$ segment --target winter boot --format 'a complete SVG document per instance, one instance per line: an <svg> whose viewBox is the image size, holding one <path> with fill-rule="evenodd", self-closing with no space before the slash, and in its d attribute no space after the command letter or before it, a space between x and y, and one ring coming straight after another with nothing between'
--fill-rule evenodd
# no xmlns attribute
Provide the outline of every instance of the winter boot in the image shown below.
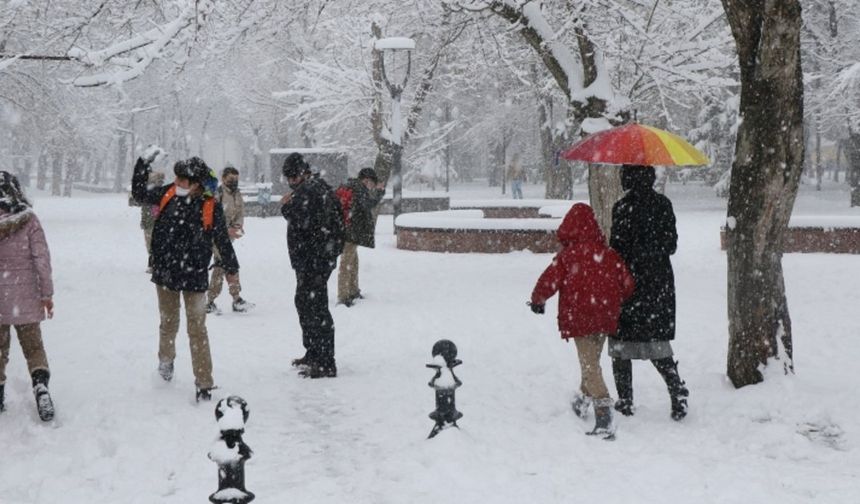
<svg viewBox="0 0 860 504"><path fill-rule="evenodd" d="M158 367L158 372L162 379L168 382L172 380L174 373L174 363L171 359L171 361L160 361Z"/></svg>
<svg viewBox="0 0 860 504"><path fill-rule="evenodd" d="M0 413L1 413L5 410L4 399L4 394L5 384L0 384Z"/></svg>
<svg viewBox="0 0 860 504"><path fill-rule="evenodd" d="M221 313L220 309L217 306L214 301L211 301L207 303L206 308L206 313L209 314L220 315Z"/></svg>
<svg viewBox="0 0 860 504"><path fill-rule="evenodd" d="M233 301L232 306L232 311L240 313L244 313L249 311L255 307L255 304L247 302L243 298L239 297Z"/></svg>
<svg viewBox="0 0 860 504"><path fill-rule="evenodd" d="M32 374L32 381L37 409L40 419L45 422L52 420L54 416L54 406L48 390L48 384L50 375L48 371L43 369L37 369Z"/></svg>
<svg viewBox="0 0 860 504"><path fill-rule="evenodd" d="M579 392L577 392L574 397L572 404L572 408L574 412L579 418L583 419L587 418L588 414L588 410L592 403L592 398Z"/></svg>
<svg viewBox="0 0 860 504"><path fill-rule="evenodd" d="M331 365L324 366L320 365L312 365L305 369L299 372L301 377L314 379L323 378L335 378L337 375L337 370L336 366L333 362Z"/></svg>
<svg viewBox="0 0 860 504"><path fill-rule="evenodd" d="M677 369L678 363L671 358L665 358L651 361L663 377L670 395L671 403L671 410L670 415L673 420L680 421L687 415L687 399L690 391L686 388L685 383L680 377Z"/></svg>
<svg viewBox="0 0 860 504"><path fill-rule="evenodd" d="M630 360L618 359L612 358L612 369L618 395L618 399L614 405L614 409L625 416L631 416L634 414L633 401L632 376L632 364Z"/></svg>
<svg viewBox="0 0 860 504"><path fill-rule="evenodd" d="M605 440L614 440L615 436L615 426L612 420L612 406L613 402L611 398L605 398L594 401L595 409L595 425L593 430L587 433L588 435L601 437Z"/></svg>
<svg viewBox="0 0 860 504"><path fill-rule="evenodd" d="M197 387L196 390L196 402L207 401L211 401L212 397L211 391L216 387L205 388Z"/></svg>
<svg viewBox="0 0 860 504"><path fill-rule="evenodd" d="M303 357L294 359L291 362L291 366L299 368L305 368L311 365L312 361L307 352Z"/></svg>

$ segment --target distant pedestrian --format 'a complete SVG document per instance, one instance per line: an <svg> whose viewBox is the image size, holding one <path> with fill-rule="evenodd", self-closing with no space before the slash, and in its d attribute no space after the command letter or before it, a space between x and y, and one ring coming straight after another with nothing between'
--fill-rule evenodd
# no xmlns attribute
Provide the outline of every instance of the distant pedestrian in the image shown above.
<svg viewBox="0 0 860 504"><path fill-rule="evenodd" d="M356 300L363 298L359 285L359 267L358 246L375 248L375 225L374 210L380 203L384 195L384 186L373 169L368 167L360 170L357 177L349 180L342 186L336 192L344 213L345 233L345 243L340 260L338 280L338 303L351 307Z"/></svg>
<svg viewBox="0 0 860 504"><path fill-rule="evenodd" d="M234 166L226 166L222 172L222 184L215 191L215 199L221 204L226 222L228 232L231 242L240 239L244 234L244 201L239 188L239 172ZM208 294L207 313L221 313L214 301L222 291L224 279L224 273L217 247L212 249L214 260ZM232 298L232 308L234 312L244 313L254 308L254 304L246 301L240 296L241 290L239 275L237 272L235 280L229 287L229 292Z"/></svg>
<svg viewBox="0 0 860 504"><path fill-rule="evenodd" d="M5 171L0 171L0 273L0 321L0 413L4 408L6 369L9 359L11 339L11 329L14 325L30 374L38 413L41 421L50 421L54 416L54 406L48 390L50 372L40 326L41 321L53 316L53 288L50 252L41 224L23 193L16 177Z"/></svg>
<svg viewBox="0 0 860 504"><path fill-rule="evenodd" d="M166 381L172 380L174 372L175 342L180 320L180 298L184 299L197 401L211 400L211 391L215 387L212 375L212 364L206 323L206 293L208 289L208 268L212 257L213 245L218 251L228 284L236 283L239 266L229 237L222 207L213 196L204 189L214 176L202 159L196 157L174 164L175 182L164 187L148 189L147 182L151 163L161 151L156 147L149 147L136 163L132 180L132 194L140 204L158 204L160 209L153 231L152 243L153 255L153 269L152 280L156 285L160 315L158 369L160 376Z"/></svg>
<svg viewBox="0 0 860 504"><path fill-rule="evenodd" d="M311 174L309 166L300 154L292 153L285 160L282 170L292 192L285 194L281 200L281 211L288 224L287 237L290 260L296 275L295 303L302 331L305 355L292 361L293 366L303 368L300 375L311 378L337 377L335 357L335 331L333 319L329 310L327 284L343 248L344 234L342 208L333 190L322 178Z"/></svg>
<svg viewBox="0 0 860 504"><path fill-rule="evenodd" d="M520 156L518 152L517 154L514 154L508 169L508 177L511 183L511 190L513 199L523 199L523 194L522 190L523 184L526 180L526 172L520 162Z"/></svg>
<svg viewBox="0 0 860 504"><path fill-rule="evenodd" d="M540 277L532 293L530 304L533 312L543 315L547 299L559 292L558 325L563 340L573 339L577 350L581 373L581 382L573 403L574 412L583 419L586 415L589 406L593 401L595 412L595 426L589 434L611 439L615 434L611 411L613 403L603 378L600 363L600 357L606 336L616 333L622 301L631 295L634 287L633 280L620 255L607 246L605 238L598 225L591 207L583 203L576 203L568 212L558 229L557 236L563 247Z"/></svg>
<svg viewBox="0 0 860 504"><path fill-rule="evenodd" d="M667 385L671 401L671 417L679 421L686 416L689 392L679 374L670 341L675 337L676 310L674 276L670 256L675 253L677 246L676 220L670 200L652 188L657 177L654 168L649 166L623 165L621 176L622 187L627 193L613 206L611 246L624 258L636 282L636 289L632 297L623 303L617 335L610 338L608 347L619 399L614 408L626 416L633 415L632 359L650 360Z"/></svg>

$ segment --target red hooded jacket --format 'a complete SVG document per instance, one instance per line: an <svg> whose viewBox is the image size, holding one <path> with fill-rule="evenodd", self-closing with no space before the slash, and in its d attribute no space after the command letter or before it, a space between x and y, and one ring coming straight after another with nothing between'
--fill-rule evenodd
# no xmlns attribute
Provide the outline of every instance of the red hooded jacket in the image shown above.
<svg viewBox="0 0 860 504"><path fill-rule="evenodd" d="M540 277L532 293L531 300L532 304L543 304L558 291L559 303L558 324L562 338L580 337L598 333L613 334L617 331L619 316L622 302L633 294L635 283L621 256L607 245L603 234L599 228L590 205L579 203L574 205L564 218L557 232L557 236L563 247Z"/></svg>

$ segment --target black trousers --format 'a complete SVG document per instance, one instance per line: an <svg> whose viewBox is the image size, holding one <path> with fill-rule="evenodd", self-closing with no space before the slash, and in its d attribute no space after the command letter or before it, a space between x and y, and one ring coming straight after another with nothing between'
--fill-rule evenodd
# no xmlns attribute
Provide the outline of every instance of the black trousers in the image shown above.
<svg viewBox="0 0 860 504"><path fill-rule="evenodd" d="M334 351L334 326L333 319L329 310L327 284L333 270L329 269L325 271L296 271L297 284L295 298L295 305L297 310L307 357L317 365L323 367L333 366L335 362Z"/></svg>

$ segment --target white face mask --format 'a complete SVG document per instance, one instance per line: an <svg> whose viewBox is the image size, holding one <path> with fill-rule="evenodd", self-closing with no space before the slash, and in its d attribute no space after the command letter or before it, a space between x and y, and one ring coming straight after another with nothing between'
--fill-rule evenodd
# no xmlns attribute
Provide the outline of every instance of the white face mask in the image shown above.
<svg viewBox="0 0 860 504"><path fill-rule="evenodd" d="M176 186L175 190L175 194L178 196L182 197L186 196L190 193L190 189L177 186Z"/></svg>

